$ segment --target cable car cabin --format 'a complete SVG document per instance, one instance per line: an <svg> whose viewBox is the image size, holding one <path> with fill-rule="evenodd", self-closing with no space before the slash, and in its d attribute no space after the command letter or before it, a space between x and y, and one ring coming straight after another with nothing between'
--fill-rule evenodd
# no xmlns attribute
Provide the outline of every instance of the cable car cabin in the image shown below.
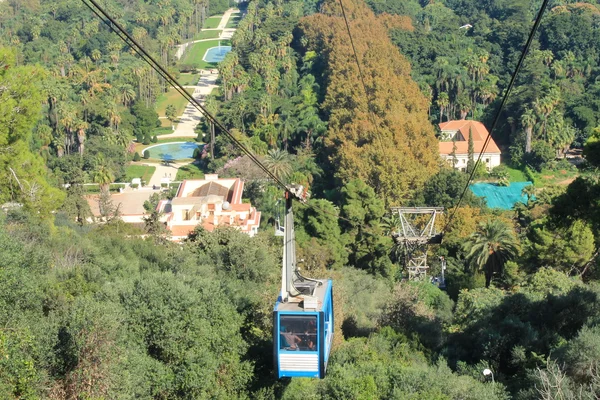
<svg viewBox="0 0 600 400"><path fill-rule="evenodd" d="M289 377L299 377L324 378L330 352L334 326L333 313L332 280L306 280L293 284L302 294L295 298L289 298L287 302L283 302L280 295L275 306L273 315L274 343L274 363L278 378Z"/></svg>
<svg viewBox="0 0 600 400"><path fill-rule="evenodd" d="M302 200L304 189L300 186L291 188L286 192L285 213L285 220L283 228L277 227L277 235L283 237L282 282L281 291L274 308L273 321L274 366L278 378L289 377L301 377L324 378L330 352L334 326L333 313L332 281L306 278L301 275L296 263L294 224L292 209L292 194Z"/></svg>

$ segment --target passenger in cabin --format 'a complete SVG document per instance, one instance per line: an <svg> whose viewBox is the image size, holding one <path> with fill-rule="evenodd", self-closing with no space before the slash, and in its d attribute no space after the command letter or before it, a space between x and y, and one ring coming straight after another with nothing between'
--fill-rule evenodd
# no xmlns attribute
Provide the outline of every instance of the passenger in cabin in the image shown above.
<svg viewBox="0 0 600 400"><path fill-rule="evenodd" d="M290 331L288 332L285 326L281 326L281 335L283 339L281 343L281 347L285 349L292 350L299 350L299 344L303 341L297 334L293 333L293 329L290 328Z"/></svg>
<svg viewBox="0 0 600 400"><path fill-rule="evenodd" d="M315 339L316 341L316 323L314 319L309 319L306 324L304 331L304 344L307 350L312 351L316 350Z"/></svg>

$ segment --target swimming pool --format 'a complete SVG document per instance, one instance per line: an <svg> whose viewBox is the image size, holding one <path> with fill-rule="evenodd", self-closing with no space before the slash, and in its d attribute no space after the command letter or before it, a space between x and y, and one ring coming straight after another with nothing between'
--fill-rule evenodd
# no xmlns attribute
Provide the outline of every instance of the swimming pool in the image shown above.
<svg viewBox="0 0 600 400"><path fill-rule="evenodd" d="M170 143L167 143L151 146L145 149L150 152L150 158L165 160L176 160L193 158L193 153L196 148L201 148L203 145L193 142L174 142Z"/></svg>
<svg viewBox="0 0 600 400"><path fill-rule="evenodd" d="M204 61L213 63L220 62L225 58L226 54L231 51L231 46L220 46L214 47L208 49L205 54L203 58Z"/></svg>

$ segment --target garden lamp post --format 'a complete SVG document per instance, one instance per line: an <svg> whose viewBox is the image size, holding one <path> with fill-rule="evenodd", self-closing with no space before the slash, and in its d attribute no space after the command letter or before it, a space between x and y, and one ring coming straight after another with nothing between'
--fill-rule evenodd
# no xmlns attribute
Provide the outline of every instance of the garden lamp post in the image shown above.
<svg viewBox="0 0 600 400"><path fill-rule="evenodd" d="M486 376L486 377L491 375L492 383L495 383L494 376L494 375L491 369L487 368L482 371L484 376Z"/></svg>

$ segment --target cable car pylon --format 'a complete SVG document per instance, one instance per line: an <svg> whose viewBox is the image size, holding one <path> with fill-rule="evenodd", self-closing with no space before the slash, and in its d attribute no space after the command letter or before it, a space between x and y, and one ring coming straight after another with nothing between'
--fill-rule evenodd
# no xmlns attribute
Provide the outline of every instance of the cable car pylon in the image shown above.
<svg viewBox="0 0 600 400"><path fill-rule="evenodd" d="M443 213L444 207L391 207L392 215L397 214L399 218L399 226L392 232L392 236L395 241L403 245L405 254L404 261L404 266L408 274L409 280L421 280L426 277L429 266L427 262L427 255L428 245L433 244L440 244L442 240L442 234L437 232L435 225L436 216Z"/></svg>

